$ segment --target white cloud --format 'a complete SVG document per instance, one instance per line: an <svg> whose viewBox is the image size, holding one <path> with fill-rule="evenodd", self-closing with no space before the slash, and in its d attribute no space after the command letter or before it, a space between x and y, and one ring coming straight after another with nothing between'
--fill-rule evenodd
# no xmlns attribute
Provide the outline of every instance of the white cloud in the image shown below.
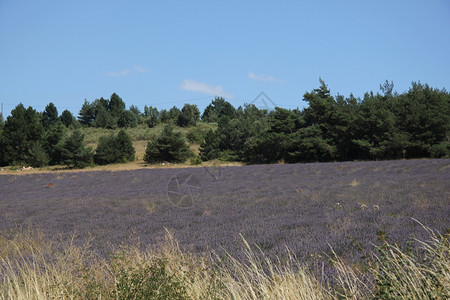
<svg viewBox="0 0 450 300"><path fill-rule="evenodd" d="M134 66L134 70L135 70L140 73L146 73L150 71L150 70L143 67L138 66Z"/></svg>
<svg viewBox="0 0 450 300"><path fill-rule="evenodd" d="M230 93L225 92L221 86L213 86L203 82L199 82L194 80L185 79L180 86L181 89L186 90L200 92L208 95L217 96L221 96L227 98L231 98L233 97Z"/></svg>
<svg viewBox="0 0 450 300"><path fill-rule="evenodd" d="M106 76L111 77L120 77L128 75L131 72L127 69L124 69L124 70L116 72L110 72L106 73Z"/></svg>
<svg viewBox="0 0 450 300"><path fill-rule="evenodd" d="M268 82L276 82L280 81L272 76L261 74L257 74L249 70L248 77L254 80Z"/></svg>
<svg viewBox="0 0 450 300"><path fill-rule="evenodd" d="M121 77L129 75L129 74L138 72L139 73L146 73L150 71L149 69L139 66L135 66L130 70L131 69L126 69L119 71L115 71L106 73L106 76L111 77Z"/></svg>

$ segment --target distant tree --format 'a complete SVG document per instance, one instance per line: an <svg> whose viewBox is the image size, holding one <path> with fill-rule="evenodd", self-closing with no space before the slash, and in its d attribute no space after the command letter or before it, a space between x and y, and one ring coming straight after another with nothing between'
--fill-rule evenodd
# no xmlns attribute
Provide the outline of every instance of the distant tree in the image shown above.
<svg viewBox="0 0 450 300"><path fill-rule="evenodd" d="M48 162L50 165L54 165L62 163L60 148L61 143L62 143L67 131L67 127L61 122L63 121L58 121L57 123L48 128L45 132L43 136L42 148L44 149L48 156Z"/></svg>
<svg viewBox="0 0 450 300"><path fill-rule="evenodd" d="M198 105L186 104L185 104L182 109L177 119L177 125L181 127L196 126L198 121L199 121L200 116L200 112L197 106Z"/></svg>
<svg viewBox="0 0 450 300"><path fill-rule="evenodd" d="M96 108L96 114L95 121L91 123L93 126L98 128L113 129L117 128L117 119L113 118L109 111L107 111L105 107L102 105L98 105Z"/></svg>
<svg viewBox="0 0 450 300"><path fill-rule="evenodd" d="M395 127L405 134L407 140L407 144L405 148L405 154L406 158L411 158L428 157L432 146L447 142L450 135L450 93L445 90L433 89L429 85L413 82L411 88L405 93L393 99L391 111L394 113L396 122Z"/></svg>
<svg viewBox="0 0 450 300"><path fill-rule="evenodd" d="M159 119L162 123L166 123L170 121L170 117L169 113L166 109L162 109L159 113Z"/></svg>
<svg viewBox="0 0 450 300"><path fill-rule="evenodd" d="M141 124L144 120L144 116L141 112L137 106L133 105L131 105L129 109L134 115L136 118L138 122L138 124Z"/></svg>
<svg viewBox="0 0 450 300"><path fill-rule="evenodd" d="M39 142L34 143L29 151L28 159L27 160L27 164L28 164L33 167L42 167L48 164L50 159L48 154L45 150L41 144L40 140Z"/></svg>
<svg viewBox="0 0 450 300"><path fill-rule="evenodd" d="M134 161L135 157L135 150L132 144L131 140L124 130L120 130L117 136L112 135L108 136L104 136L100 138L96 151L94 158L95 163L102 165L106 164L117 163L121 163L125 162Z"/></svg>
<svg viewBox="0 0 450 300"><path fill-rule="evenodd" d="M216 97L205 109L202 116L202 120L208 122L218 122L218 121L222 116L226 116L230 118L230 119L234 118L236 110L235 109L232 105L223 98L221 97Z"/></svg>
<svg viewBox="0 0 450 300"><path fill-rule="evenodd" d="M75 120L74 115L73 117L72 113L68 110L67 109L63 111L60 118L61 122L67 127L69 127L74 124Z"/></svg>
<svg viewBox="0 0 450 300"><path fill-rule="evenodd" d="M126 128L130 127L132 128L137 126L138 124L138 120L135 115L134 113L129 110L125 110L120 115L117 123L120 128Z"/></svg>
<svg viewBox="0 0 450 300"><path fill-rule="evenodd" d="M186 161L188 157L192 154L188 146L182 137L180 133L173 131L172 125L166 125L160 135L148 143L144 157L144 161L148 163L165 162L163 161L178 163Z"/></svg>
<svg viewBox="0 0 450 300"><path fill-rule="evenodd" d="M162 109L159 113L159 120L163 123L171 123L175 124L177 122L179 114L181 113L180 109L179 109L175 106L173 106L170 110Z"/></svg>
<svg viewBox="0 0 450 300"><path fill-rule="evenodd" d="M244 160L244 150L246 141L252 137L259 136L268 130L267 117L267 110L261 110L252 104L250 105L245 105L244 108L239 107L236 112L236 116L233 120L227 116L223 116L219 119L218 124L217 134L219 141L219 147L222 153L227 154L220 157L221 159L228 160Z"/></svg>
<svg viewBox="0 0 450 300"><path fill-rule="evenodd" d="M92 164L93 160L93 151L91 147L84 147L84 136L80 130L75 130L72 134L61 143L59 149L63 163L71 167L76 168L84 168Z"/></svg>
<svg viewBox="0 0 450 300"><path fill-rule="evenodd" d="M175 106L174 106L168 111L169 119L175 122L177 121L178 117L181 112L180 109Z"/></svg>
<svg viewBox="0 0 450 300"><path fill-rule="evenodd" d="M95 105L94 105L85 99L81 109L80 110L78 119L81 124L86 125L91 125L91 123L95 121L96 114L95 113Z"/></svg>
<svg viewBox="0 0 450 300"><path fill-rule="evenodd" d="M385 97L392 97L394 94L394 83L391 81L390 83L387 79L383 84L380 84L380 89Z"/></svg>
<svg viewBox="0 0 450 300"><path fill-rule="evenodd" d="M144 108L144 112L145 120L146 124L151 128L155 127L158 124L159 120L160 114L158 111L158 109L152 106L149 107L145 106Z"/></svg>
<svg viewBox="0 0 450 300"><path fill-rule="evenodd" d="M402 157L407 145L407 137L395 125L395 121L396 117L394 113L390 108L389 103L379 94L374 94L372 92L365 94L360 106L359 112L355 122L358 129L358 133L352 141L356 148L360 159L397 159Z"/></svg>
<svg viewBox="0 0 450 300"><path fill-rule="evenodd" d="M116 137L112 134L109 136L104 136L100 137L97 147L95 150L94 158L94 162L97 164L102 165L121 162L120 157L119 149L117 147Z"/></svg>
<svg viewBox="0 0 450 300"><path fill-rule="evenodd" d="M39 114L31 107L25 108L23 104L19 104L11 111L11 115L8 116L3 128L3 132L0 138L0 161L4 164L14 164L23 163L28 164L32 162L34 153L38 146L34 145L41 142L44 131Z"/></svg>
<svg viewBox="0 0 450 300"><path fill-rule="evenodd" d="M320 78L319 80L321 84L319 88L313 90L312 92L304 94L303 99L306 102L310 105L304 110L304 114L307 125L318 125L323 130L324 134L329 134L334 115L336 103L333 96L331 96L330 91L324 81Z"/></svg>
<svg viewBox="0 0 450 300"><path fill-rule="evenodd" d="M450 158L450 141L448 142L444 142L434 145L431 146L429 150L430 152L430 156L433 158Z"/></svg>
<svg viewBox="0 0 450 300"><path fill-rule="evenodd" d="M187 141L192 144L201 144L204 140L209 128L206 128L206 129L199 126L195 126L187 130L186 137Z"/></svg>
<svg viewBox="0 0 450 300"><path fill-rule="evenodd" d="M55 124L58 120L58 112L56 107L51 101L45 108L44 112L42 114L42 123L44 127L46 129Z"/></svg>
<svg viewBox="0 0 450 300"><path fill-rule="evenodd" d="M93 103L96 108L101 107L99 106L103 106L106 110L110 110L110 100L106 99L102 97L100 99L96 99Z"/></svg>
<svg viewBox="0 0 450 300"><path fill-rule="evenodd" d="M129 136L124 130L120 130L117 135L116 141L121 154L121 158L123 162L130 162L135 160L135 149Z"/></svg>
<svg viewBox="0 0 450 300"><path fill-rule="evenodd" d="M336 102L334 116L332 122L332 126L331 130L333 138L333 142L336 146L336 158L342 160L348 160L359 159L361 154L358 148L353 141L360 138L361 131L358 127L358 121L361 117L361 107L359 99L356 99L351 93L350 97L345 98L339 94L336 98Z"/></svg>
<svg viewBox="0 0 450 300"><path fill-rule="evenodd" d="M113 118L117 118L118 119L125 110L126 105L125 104L121 97L120 97L115 93L113 93L110 98L108 105L108 110L111 114Z"/></svg>
<svg viewBox="0 0 450 300"><path fill-rule="evenodd" d="M257 135L254 135L246 139L244 146L243 156L245 161L255 163L271 163L287 159L287 153L288 149L292 148L292 139L295 133L304 125L304 121L299 111L295 110L293 111L277 107L267 116L268 129Z"/></svg>
<svg viewBox="0 0 450 300"><path fill-rule="evenodd" d="M316 124L305 128L301 128L293 137L292 142L292 148L287 150L288 154L285 161L291 163L300 162L322 162L331 160L335 157L336 147L330 143L330 141L323 138L323 134L320 125Z"/></svg>
<svg viewBox="0 0 450 300"><path fill-rule="evenodd" d="M138 107L134 105L131 105L129 109L136 117L137 119L141 114L141 113Z"/></svg>
<svg viewBox="0 0 450 300"><path fill-rule="evenodd" d="M207 161L219 158L220 153L219 144L219 140L217 136L216 132L211 129L206 133L206 135L204 140L200 145L200 157L203 161Z"/></svg>
<svg viewBox="0 0 450 300"><path fill-rule="evenodd" d="M2 114L3 113L0 113L0 131L4 126L5 121Z"/></svg>

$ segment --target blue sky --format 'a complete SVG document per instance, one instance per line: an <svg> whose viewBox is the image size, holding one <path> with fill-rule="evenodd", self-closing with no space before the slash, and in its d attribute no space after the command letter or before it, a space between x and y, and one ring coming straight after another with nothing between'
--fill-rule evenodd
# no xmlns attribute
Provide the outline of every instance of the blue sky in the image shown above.
<svg viewBox="0 0 450 300"><path fill-rule="evenodd" d="M236 107L253 101L262 90L279 106L289 108L304 107L303 94L319 86L319 76L325 81L333 94L362 96L367 91L379 92L379 85L386 80L393 81L397 92L409 90L412 81L420 81L436 88L450 89L450 0L349 1L171 1L45 1L0 0L0 102L4 103L5 116L20 102L41 112L49 102L53 102L61 113L65 108L77 115L85 98L89 101L102 97L108 98L115 91L129 106L133 104L142 110L145 104L160 108L181 107L185 103L197 104L202 111L217 94L223 96Z"/></svg>

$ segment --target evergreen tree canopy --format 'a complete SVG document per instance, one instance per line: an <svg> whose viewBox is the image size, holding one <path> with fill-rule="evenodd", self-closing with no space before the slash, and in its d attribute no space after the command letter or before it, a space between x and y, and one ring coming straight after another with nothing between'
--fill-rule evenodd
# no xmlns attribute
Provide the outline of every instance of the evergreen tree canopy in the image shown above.
<svg viewBox="0 0 450 300"><path fill-rule="evenodd" d="M80 110L78 119L81 124L86 125L91 125L91 123L95 121L96 114L95 111L95 105L91 103L85 99L81 109Z"/></svg>
<svg viewBox="0 0 450 300"><path fill-rule="evenodd" d="M124 101L123 101L121 97L120 97L115 93L113 93L110 98L108 105L108 111L111 113L112 117L118 119L125 109L126 106Z"/></svg>
<svg viewBox="0 0 450 300"><path fill-rule="evenodd" d="M75 120L74 115L73 117L72 113L68 110L67 109L63 111L60 118L61 122L67 127L69 127L74 124Z"/></svg>
<svg viewBox="0 0 450 300"><path fill-rule="evenodd" d="M206 133L206 135L204 140L200 145L200 158L204 161L212 160L215 159L219 158L219 141L216 132L211 129Z"/></svg>
<svg viewBox="0 0 450 300"><path fill-rule="evenodd" d="M59 149L63 163L74 168L84 168L92 164L93 160L93 153L92 148L88 147L87 149L84 145L84 136L80 130L75 130L70 136L63 141L59 147Z"/></svg>
<svg viewBox="0 0 450 300"><path fill-rule="evenodd" d="M44 133L42 146L48 156L48 164L53 165L61 164L62 162L61 154L60 149L61 144L65 136L67 131L67 127L60 121L46 130L46 132Z"/></svg>
<svg viewBox="0 0 450 300"><path fill-rule="evenodd" d="M236 110L235 109L232 105L223 98L221 97L216 97L205 109L202 116L202 120L208 122L218 122L218 121L221 117L226 116L230 118L234 118Z"/></svg>
<svg viewBox="0 0 450 300"><path fill-rule="evenodd" d="M46 129L55 124L58 120L58 112L56 107L51 101L45 108L44 112L42 114L42 123L44 127Z"/></svg>
<svg viewBox="0 0 450 300"><path fill-rule="evenodd" d="M146 106L145 105L144 110L145 121L150 128L152 128L156 126L160 120L160 113L159 113L157 108L151 106L149 107Z"/></svg>
<svg viewBox="0 0 450 300"><path fill-rule="evenodd" d="M41 142L44 131L39 114L31 107L25 108L23 104L19 104L11 111L11 115L7 117L0 140L0 161L4 164L16 164L21 163L30 164L34 150L41 146L34 145Z"/></svg>
<svg viewBox="0 0 450 300"><path fill-rule="evenodd" d="M197 106L189 104L185 104L182 109L177 119L177 125L181 127L196 126L198 121L199 121L200 116L200 112Z"/></svg>
<svg viewBox="0 0 450 300"><path fill-rule="evenodd" d="M137 126L138 124L138 120L134 113L133 112L129 110L124 110L119 117L117 124L119 128L127 128L131 127L132 128Z"/></svg>
<svg viewBox="0 0 450 300"><path fill-rule="evenodd" d="M173 131L173 127L170 125L166 125L160 135L148 143L144 157L144 161L148 163L167 162L179 163L187 161L185 160L192 154L188 146L182 137L180 133Z"/></svg>
<svg viewBox="0 0 450 300"><path fill-rule="evenodd" d="M120 130L117 136L112 135L108 136L104 136L100 138L96 151L94 158L95 163L102 165L106 164L117 163L122 163L132 161L134 161L135 157L135 150L132 144L131 140L124 130Z"/></svg>

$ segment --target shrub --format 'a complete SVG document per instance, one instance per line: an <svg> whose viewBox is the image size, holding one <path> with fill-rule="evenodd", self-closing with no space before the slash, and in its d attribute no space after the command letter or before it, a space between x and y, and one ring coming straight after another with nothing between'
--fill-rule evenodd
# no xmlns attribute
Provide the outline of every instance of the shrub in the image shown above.
<svg viewBox="0 0 450 300"><path fill-rule="evenodd" d="M28 159L27 159L29 163L32 167L42 167L48 164L50 159L47 153L39 142L36 142L32 147L30 150L30 154Z"/></svg>
<svg viewBox="0 0 450 300"><path fill-rule="evenodd" d="M112 297L119 299L187 299L187 294L185 288L177 279L174 275L169 275L166 269L167 261L163 259L156 259L148 264L140 265L133 267L127 266L121 267L116 271L116 284L115 288L112 292Z"/></svg>
<svg viewBox="0 0 450 300"><path fill-rule="evenodd" d="M201 143L200 148L200 156L203 161L206 161L218 158L220 153L219 148L219 140L217 136L216 132L211 129L206 133L206 134L203 142Z"/></svg>
<svg viewBox="0 0 450 300"><path fill-rule="evenodd" d="M203 142L205 134L197 127L193 127L192 129L188 130L188 131L186 135L186 139L187 139L189 143L193 144L195 144L193 143L200 144Z"/></svg>
<svg viewBox="0 0 450 300"><path fill-rule="evenodd" d="M165 162L163 161L179 163L186 161L191 154L189 147L179 133L174 132L171 125L166 125L160 135L148 143L144 157L144 161L148 163Z"/></svg>
<svg viewBox="0 0 450 300"><path fill-rule="evenodd" d="M102 136L99 141L94 158L95 163L102 165L106 164L117 163L121 163L130 161L134 161L135 157L135 150L132 144L131 140L124 130L120 130L117 136L112 135L108 136Z"/></svg>
<svg viewBox="0 0 450 300"><path fill-rule="evenodd" d="M80 130L75 130L62 144L59 148L61 156L63 163L74 168L83 168L88 166L93 163L93 152L91 147L86 148L84 145L84 136Z"/></svg>
<svg viewBox="0 0 450 300"><path fill-rule="evenodd" d="M450 143L440 143L442 144L437 144L430 147L430 156L433 158L443 158L450 157Z"/></svg>
<svg viewBox="0 0 450 300"><path fill-rule="evenodd" d="M137 126L138 124L138 120L134 113L129 110L124 110L120 115L117 123L120 128L126 128L130 127L133 128Z"/></svg>
<svg viewBox="0 0 450 300"><path fill-rule="evenodd" d="M193 165L198 165L202 164L202 159L198 156L197 155L190 158L190 164Z"/></svg>
<svg viewBox="0 0 450 300"><path fill-rule="evenodd" d="M196 125L200 118L200 110L199 112L197 105L185 104L177 118L177 125L181 127L196 126Z"/></svg>

